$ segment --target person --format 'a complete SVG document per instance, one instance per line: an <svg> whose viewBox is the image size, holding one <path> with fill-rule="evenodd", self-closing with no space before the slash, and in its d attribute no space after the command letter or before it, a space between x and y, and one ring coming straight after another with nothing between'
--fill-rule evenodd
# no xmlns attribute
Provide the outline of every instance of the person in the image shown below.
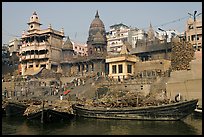
<svg viewBox="0 0 204 137"><path fill-rule="evenodd" d="M4 98L6 98L8 96L6 87L5 86L4 94Z"/></svg>
<svg viewBox="0 0 204 137"><path fill-rule="evenodd" d="M60 100L63 100L63 94L60 95Z"/></svg>
<svg viewBox="0 0 204 137"><path fill-rule="evenodd" d="M16 89L14 87L14 98L16 95Z"/></svg>

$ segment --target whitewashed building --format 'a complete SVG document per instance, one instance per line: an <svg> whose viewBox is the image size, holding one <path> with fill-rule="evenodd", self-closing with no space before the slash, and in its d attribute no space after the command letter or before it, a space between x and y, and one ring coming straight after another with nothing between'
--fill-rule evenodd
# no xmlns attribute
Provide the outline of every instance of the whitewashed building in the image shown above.
<svg viewBox="0 0 204 137"><path fill-rule="evenodd" d="M107 36L107 51L110 52L116 53L120 53L123 43L123 41L127 41L128 37L128 33L130 29L129 27L121 23L117 24L110 26L110 29L106 36Z"/></svg>

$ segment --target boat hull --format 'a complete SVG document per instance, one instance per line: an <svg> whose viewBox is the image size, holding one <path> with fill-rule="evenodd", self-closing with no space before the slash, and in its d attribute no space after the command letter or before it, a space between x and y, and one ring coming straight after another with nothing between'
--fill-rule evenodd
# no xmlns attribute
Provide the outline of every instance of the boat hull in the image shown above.
<svg viewBox="0 0 204 137"><path fill-rule="evenodd" d="M182 119L192 113L196 107L196 105L198 101L196 98L195 100L180 102L175 103L171 104L157 106L139 107L113 108L93 107L87 107L82 105L76 104L71 107L73 107L73 111L76 116L88 117L95 118L115 119L124 119L143 120L158 120L173 121Z"/></svg>
<svg viewBox="0 0 204 137"><path fill-rule="evenodd" d="M22 104L10 102L5 106L4 110L5 108L5 115L9 117L12 117L23 116L24 111L26 110L27 106Z"/></svg>
<svg viewBox="0 0 204 137"><path fill-rule="evenodd" d="M26 116L27 120L33 120L40 121L42 123L48 123L52 122L61 121L70 120L74 118L74 116L75 115L64 112L60 112L50 109L45 109L45 110L34 113L32 113Z"/></svg>

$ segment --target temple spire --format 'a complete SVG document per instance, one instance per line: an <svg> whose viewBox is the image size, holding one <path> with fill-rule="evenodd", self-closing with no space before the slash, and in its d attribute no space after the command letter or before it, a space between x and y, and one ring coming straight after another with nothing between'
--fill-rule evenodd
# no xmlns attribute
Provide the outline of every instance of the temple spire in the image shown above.
<svg viewBox="0 0 204 137"><path fill-rule="evenodd" d="M98 9L95 16L95 18L99 18Z"/></svg>
<svg viewBox="0 0 204 137"><path fill-rule="evenodd" d="M152 28L152 25L150 20L150 28Z"/></svg>

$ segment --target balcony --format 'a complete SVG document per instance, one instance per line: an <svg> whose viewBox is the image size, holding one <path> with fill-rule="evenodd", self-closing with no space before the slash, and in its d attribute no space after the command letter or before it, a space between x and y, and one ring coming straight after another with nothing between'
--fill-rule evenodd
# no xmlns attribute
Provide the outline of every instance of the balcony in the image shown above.
<svg viewBox="0 0 204 137"><path fill-rule="evenodd" d="M24 60L33 59L38 59L49 58L49 54L36 55L34 54L35 55L30 55L22 56L20 60Z"/></svg>
<svg viewBox="0 0 204 137"><path fill-rule="evenodd" d="M44 50L49 49L49 44L47 43L39 43L41 44L37 43L33 44L34 43L31 44L28 46L23 45L25 46L22 45L21 52L22 52L25 51L23 52L34 50Z"/></svg>
<svg viewBox="0 0 204 137"><path fill-rule="evenodd" d="M26 59L30 59L30 55L26 55L25 58Z"/></svg>

